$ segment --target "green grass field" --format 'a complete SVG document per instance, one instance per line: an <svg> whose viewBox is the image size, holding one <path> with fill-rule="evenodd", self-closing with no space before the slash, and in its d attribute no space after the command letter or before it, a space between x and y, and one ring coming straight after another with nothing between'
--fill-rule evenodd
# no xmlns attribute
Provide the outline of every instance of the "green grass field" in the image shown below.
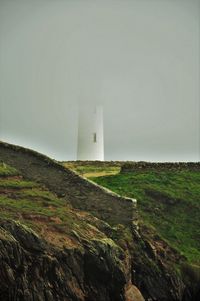
<svg viewBox="0 0 200 301"><path fill-rule="evenodd" d="M121 174L111 175L100 177L90 177L91 180L121 195L136 198L138 202L138 209L140 214L140 218L147 224L153 225L158 233L174 247L180 251L187 258L190 263L200 265L200 173L196 171L183 170L181 171L155 171L137 171Z"/></svg>

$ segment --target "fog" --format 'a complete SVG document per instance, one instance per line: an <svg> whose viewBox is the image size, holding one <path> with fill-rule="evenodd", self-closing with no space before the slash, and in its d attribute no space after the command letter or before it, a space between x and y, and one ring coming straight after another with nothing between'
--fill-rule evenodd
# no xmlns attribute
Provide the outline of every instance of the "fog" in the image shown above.
<svg viewBox="0 0 200 301"><path fill-rule="evenodd" d="M76 160L77 136L77 104L103 104L104 115L105 160L187 161L200 161L199 88L200 78L199 58L200 54L200 12L198 0L105 0L51 0L46 1L40 0L0 0L0 139L9 142L32 148L59 160Z"/></svg>

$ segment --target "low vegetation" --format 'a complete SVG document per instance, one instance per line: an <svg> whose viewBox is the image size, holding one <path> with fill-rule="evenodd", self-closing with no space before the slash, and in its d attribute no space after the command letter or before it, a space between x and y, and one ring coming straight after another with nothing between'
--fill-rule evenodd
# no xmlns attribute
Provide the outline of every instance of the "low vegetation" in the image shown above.
<svg viewBox="0 0 200 301"><path fill-rule="evenodd" d="M120 172L120 165L119 163L113 164L99 164L97 160L94 164L90 161L87 163L82 163L78 161L77 162L63 162L63 164L64 166L73 170L79 174L87 178L92 177L96 177L108 175L112 175L116 174Z"/></svg>
<svg viewBox="0 0 200 301"><path fill-rule="evenodd" d="M12 167L9 166L4 163L1 163L0 166L0 176L2 177L11 176L9 175L13 176L18 175L18 171Z"/></svg>
<svg viewBox="0 0 200 301"><path fill-rule="evenodd" d="M95 182L123 196L127 196L132 198L136 198L138 202L138 208L141 220L148 225L152 225L163 239L165 239L168 243L179 251L187 258L190 263L200 265L200 172L185 169L183 170L136 170L132 172L124 173L117 173L114 175L109 175L105 167L105 176L96 177L97 166L93 166L94 176L90 175L89 178ZM81 165L80 167L83 174L87 172L88 166ZM77 165L75 170L79 171Z"/></svg>
<svg viewBox="0 0 200 301"><path fill-rule="evenodd" d="M38 233L48 241L56 246L71 245L77 243L80 238L91 239L95 236L96 239L100 238L104 238L104 235L90 223L91 216L88 213L80 212L74 209L64 201L41 185L32 181L24 180L20 175L17 170L1 162L0 167L0 219L8 219L18 221L24 225L29 227Z"/></svg>
<svg viewBox="0 0 200 301"><path fill-rule="evenodd" d="M146 171L140 172L136 171L125 174L120 174L112 176L90 178L95 182L112 190L124 196L129 196L138 200L138 208L141 216L145 222L154 226L160 235L187 257L189 261L200 265L200 173L189 171L164 171L160 172L154 171Z"/></svg>

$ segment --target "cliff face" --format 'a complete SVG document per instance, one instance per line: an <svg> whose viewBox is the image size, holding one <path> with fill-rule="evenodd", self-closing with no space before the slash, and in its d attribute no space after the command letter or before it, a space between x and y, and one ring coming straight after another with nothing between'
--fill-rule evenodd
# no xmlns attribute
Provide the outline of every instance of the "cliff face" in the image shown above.
<svg viewBox="0 0 200 301"><path fill-rule="evenodd" d="M133 250L133 276L134 282L141 290L143 294L147 299L151 297L151 300L182 300L184 293L185 289L185 285L180 277L174 267L179 265L183 259L177 251L173 249L155 233L152 229L145 226L141 224L139 232L140 237L134 237Z"/></svg>
<svg viewBox="0 0 200 301"><path fill-rule="evenodd" d="M7 220L0 222L0 244L1 242L0 255L1 268L0 276L1 280L0 285L0 300L43 300L90 301L142 301L144 300L140 292L133 283L140 288L147 300L182 300L185 286L181 280L174 272L169 263L173 254L172 250L168 250L170 260L162 260L158 252L151 243L151 238L146 238L145 236L135 237L135 242L129 246L129 250L124 247L128 240L124 239L120 232L120 241L121 247L112 240L104 237L97 239L86 240L80 237L79 238L80 245L75 246L65 245L61 248L51 244L28 228L19 223ZM147 247L141 246L144 242ZM197 299L187 299L190 300L199 300Z"/></svg>
<svg viewBox="0 0 200 301"><path fill-rule="evenodd" d="M0 271L0 300L27 301L43 300L47 301L51 300L70 301L138 301L151 300L167 301L170 300L191 300L195 301L199 300L199 295L196 293L192 295L186 291L186 287L181 279L176 273L170 264L180 260L179 255L169 248L164 242L157 238L152 241L152 234L143 229L139 234L139 237L135 235L133 241L127 250L126 247L131 242L125 239L126 232L123 237L120 228L118 234L121 237L117 244L111 239L103 237L99 239L95 239L86 240L80 237L79 238L80 245L74 246L66 244L60 247L51 244L28 228L17 222L6 220L0 222L0 262L1 266ZM140 291L136 288L139 287Z"/></svg>
<svg viewBox="0 0 200 301"><path fill-rule="evenodd" d="M4 162L1 167L0 192L0 300L24 300L97 301L138 301L151 300L165 301L198 300L198 285L192 293L180 274L176 272L175 266L180 264L184 259L155 233L154 230L141 225L138 230L137 223L137 215L135 204L131 201L110 193L73 173L47 158L31 151L1 143L0 148L0 160Z"/></svg>
<svg viewBox="0 0 200 301"><path fill-rule="evenodd" d="M48 244L34 233L23 226L14 222L8 221L0 221L0 240L1 244L0 253L1 266L0 273L0 300L22 300L26 301L31 300L66 300L71 301L92 300L107 301L111 300L124 301L124 288L127 280L123 267L124 254L110 239L92 240L89 242L82 242L81 247L73 248L66 247L61 249L53 247Z"/></svg>

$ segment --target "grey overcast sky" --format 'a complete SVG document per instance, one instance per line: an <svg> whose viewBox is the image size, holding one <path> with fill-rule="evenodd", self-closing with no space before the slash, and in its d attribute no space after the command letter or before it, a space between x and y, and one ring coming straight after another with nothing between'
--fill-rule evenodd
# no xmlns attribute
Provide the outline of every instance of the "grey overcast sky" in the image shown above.
<svg viewBox="0 0 200 301"><path fill-rule="evenodd" d="M187 161L200 161L199 137L200 133L199 123L200 45L200 0L50 0L0 0L0 139L38 150L58 160L76 160L77 128L77 103L103 104L104 111L105 160Z"/></svg>

